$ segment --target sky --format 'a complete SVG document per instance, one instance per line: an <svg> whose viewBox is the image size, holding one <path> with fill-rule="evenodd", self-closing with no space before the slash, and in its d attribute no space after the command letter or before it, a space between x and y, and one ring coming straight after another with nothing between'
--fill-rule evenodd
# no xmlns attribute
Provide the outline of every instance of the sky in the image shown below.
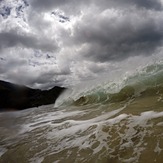
<svg viewBox="0 0 163 163"><path fill-rule="evenodd" d="M48 89L55 85L62 86L67 86L76 84L83 81L93 80L114 69L116 72L128 62L131 66L138 64L137 60L148 60L149 57L154 56L163 52L162 46L163 44L163 0L77 0L0 0L0 80L4 80L26 85L35 88Z"/></svg>

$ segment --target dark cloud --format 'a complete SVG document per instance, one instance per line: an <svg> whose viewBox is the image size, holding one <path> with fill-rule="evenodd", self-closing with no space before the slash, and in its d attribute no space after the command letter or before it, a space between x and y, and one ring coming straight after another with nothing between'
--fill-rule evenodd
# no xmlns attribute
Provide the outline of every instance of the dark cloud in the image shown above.
<svg viewBox="0 0 163 163"><path fill-rule="evenodd" d="M163 32L161 28L163 24L161 19L160 23L155 20L155 16L148 16L148 14L143 12L137 13L131 13L129 16L129 13L124 13L124 15L120 15L111 19L106 16L101 18L97 14L96 17L91 17L83 19L75 28L74 41L79 44L84 45L80 52L85 58L93 60L97 62L98 61L105 62L125 59L125 58L137 55L143 55L147 56L153 54L157 48L162 46L163 40Z"/></svg>
<svg viewBox="0 0 163 163"><path fill-rule="evenodd" d="M44 9L42 10L50 9L56 7L58 7L65 4L70 2L70 0L45 0L47 1L43 0L34 0L30 2L33 7L35 8Z"/></svg>
<svg viewBox="0 0 163 163"><path fill-rule="evenodd" d="M74 11L79 10L83 10L87 13L83 13L84 15L81 21L77 22L73 30L74 35L73 38L75 40L68 40L68 44L73 45L82 46L78 55L90 60L97 62L97 61L104 62L120 60L133 56L138 55L143 55L147 56L153 54L157 48L162 46L163 33L161 28L162 24L157 22L155 15L157 15L157 12L162 10L162 2L159 0L119 0L103 0L99 1L95 0L88 0L87 2L84 0L80 1L77 6L75 1L63 0L59 0L55 1L51 0L43 1L45 0L35 0L30 4L35 8L45 11L51 9L55 9L60 8L67 11L67 9ZM118 13L116 16L112 16L107 13L103 16L100 16L101 13L108 10L108 9L113 10ZM76 12L73 13L76 14Z"/></svg>
<svg viewBox="0 0 163 163"><path fill-rule="evenodd" d="M58 21L62 23L69 22L70 21L69 17L68 17L56 12L52 12L51 14L55 16L60 20Z"/></svg>
<svg viewBox="0 0 163 163"><path fill-rule="evenodd" d="M63 9L72 12L70 11L74 12L76 8L78 10L82 1L68 0L33 0L28 2L32 5L30 6L35 9L35 10L40 12L41 11L48 11L60 8L61 9ZM78 4L78 8L77 6Z"/></svg>
<svg viewBox="0 0 163 163"><path fill-rule="evenodd" d="M36 10L40 10L45 11L50 10L55 8L59 8L64 9L67 11L70 10L68 11L74 10L72 11L80 10L81 8L81 6L89 6L93 5L97 6L102 9L111 8L125 8L131 6L141 8L156 10L162 10L162 5L161 0L123 0L100 0L102 1L96 0L82 0L78 1L74 0L37 0L32 0L34 1L30 1L32 7L36 9ZM72 13L73 15L73 12Z"/></svg>
<svg viewBox="0 0 163 163"><path fill-rule="evenodd" d="M161 0L154 0L156 1L150 0L105 0L97 1L99 0L94 0L94 2L96 5L101 6L102 9L111 8L121 8L119 9L130 7L134 7L154 10L162 10L162 5Z"/></svg>
<svg viewBox="0 0 163 163"><path fill-rule="evenodd" d="M11 8L6 6L2 6L4 7L0 8L0 15L5 18L6 18L10 15L11 11Z"/></svg>
<svg viewBox="0 0 163 163"><path fill-rule="evenodd" d="M83 6L84 8L86 4L88 5L92 5L89 3L93 0L82 0L78 1L74 0L33 0L28 2L30 3L30 4L32 8L36 10L37 11L41 12L45 12L48 11L49 13L50 9L52 11L56 9L58 9L62 10L68 14L75 15L81 13L82 9Z"/></svg>
<svg viewBox="0 0 163 163"><path fill-rule="evenodd" d="M137 6L144 7L148 9L152 9L161 10L162 8L162 4L160 0L154 0L156 1L150 0L134 0L133 3L134 4L135 2Z"/></svg>
<svg viewBox="0 0 163 163"><path fill-rule="evenodd" d="M13 30L12 30L8 32L1 32L0 35L0 49L9 47L22 46L29 48L38 49L40 49L44 51L55 51L57 50L57 46L56 42L52 40L48 40L47 38L36 38L36 36L23 35L19 34Z"/></svg>

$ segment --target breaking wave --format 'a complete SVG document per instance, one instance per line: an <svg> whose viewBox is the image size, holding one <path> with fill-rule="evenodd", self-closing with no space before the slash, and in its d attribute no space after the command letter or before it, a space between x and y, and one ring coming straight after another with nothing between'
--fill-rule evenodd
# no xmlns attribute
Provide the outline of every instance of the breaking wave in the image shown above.
<svg viewBox="0 0 163 163"><path fill-rule="evenodd" d="M57 101L57 105L73 105L77 106L93 104L99 103L104 104L109 103L113 103L127 101L135 98L155 95L159 95L163 94L163 63L159 61L159 63L152 64L145 67L140 70L138 70L134 73L132 75L126 76L125 76L117 82L116 81L107 83L104 83L100 84L93 88L87 88L86 90L79 88L81 89L70 89Z"/></svg>

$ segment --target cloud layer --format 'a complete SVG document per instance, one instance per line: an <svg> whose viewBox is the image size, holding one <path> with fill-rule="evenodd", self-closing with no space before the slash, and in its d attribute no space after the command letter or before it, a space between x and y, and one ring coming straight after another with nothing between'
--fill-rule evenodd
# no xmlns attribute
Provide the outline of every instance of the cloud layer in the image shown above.
<svg viewBox="0 0 163 163"><path fill-rule="evenodd" d="M6 80L22 83L34 87L45 88L49 88L54 85L69 85L77 83L81 81L95 78L108 71L112 68L117 69L117 65L123 64L123 62L130 60L135 57L148 57L162 52L163 36L163 0L104 0L83 0L79 1L71 0L35 0L31 1L25 0L5 0L0 3L0 78Z"/></svg>

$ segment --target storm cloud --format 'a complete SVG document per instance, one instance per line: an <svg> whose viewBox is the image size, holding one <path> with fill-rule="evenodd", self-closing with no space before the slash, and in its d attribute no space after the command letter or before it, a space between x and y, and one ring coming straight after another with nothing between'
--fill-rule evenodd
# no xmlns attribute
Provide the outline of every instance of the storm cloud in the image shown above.
<svg viewBox="0 0 163 163"><path fill-rule="evenodd" d="M20 82L21 78L23 83L33 87L48 88L55 84L60 85L69 85L77 83L84 80L88 80L100 76L100 74L107 72L112 68L118 70L117 65L123 64L123 62L132 62L132 58L137 57L147 58L162 53L163 37L163 0L104 0L83 0L79 1L73 0L7 0L0 3L0 59L0 77L5 80Z"/></svg>
<svg viewBox="0 0 163 163"><path fill-rule="evenodd" d="M102 1L94 0L83 0L79 1L71 0L45 0L47 1L41 0L34 0L30 2L33 7L40 10L48 10L60 7L61 8L69 8L70 10L75 8L76 9L80 10L82 4L82 8L84 6L89 6L93 5L98 7L102 9L115 8L124 8L132 6L135 6L139 8L152 9L158 10L162 10L162 1L160 0L154 0L156 1L150 0L113 0L100 0Z"/></svg>
<svg viewBox="0 0 163 163"><path fill-rule="evenodd" d="M118 60L125 59L132 56L139 55L152 55L158 47L162 47L163 33L161 26L163 25L162 18L158 19L156 17L153 13L151 15L141 10L140 13L133 13L129 14L128 12L123 13L117 13L112 17L108 18L107 11L104 15L100 14L95 16L89 16L83 25L83 21L79 22L82 23L76 27L75 32L75 42L80 42L83 46L80 53L85 57L92 60L99 61L104 62L102 61ZM108 11L108 15L109 13L111 11Z"/></svg>
<svg viewBox="0 0 163 163"><path fill-rule="evenodd" d="M35 36L23 35L21 35L15 32L16 31L11 31L9 32L1 32L0 35L0 49L8 47L23 46L29 48L37 49L41 49L41 50L49 52L49 51L53 51L57 50L57 44L56 46L55 41L53 41L53 44L48 42L52 41L53 40L49 40L45 38L40 38L40 39Z"/></svg>

